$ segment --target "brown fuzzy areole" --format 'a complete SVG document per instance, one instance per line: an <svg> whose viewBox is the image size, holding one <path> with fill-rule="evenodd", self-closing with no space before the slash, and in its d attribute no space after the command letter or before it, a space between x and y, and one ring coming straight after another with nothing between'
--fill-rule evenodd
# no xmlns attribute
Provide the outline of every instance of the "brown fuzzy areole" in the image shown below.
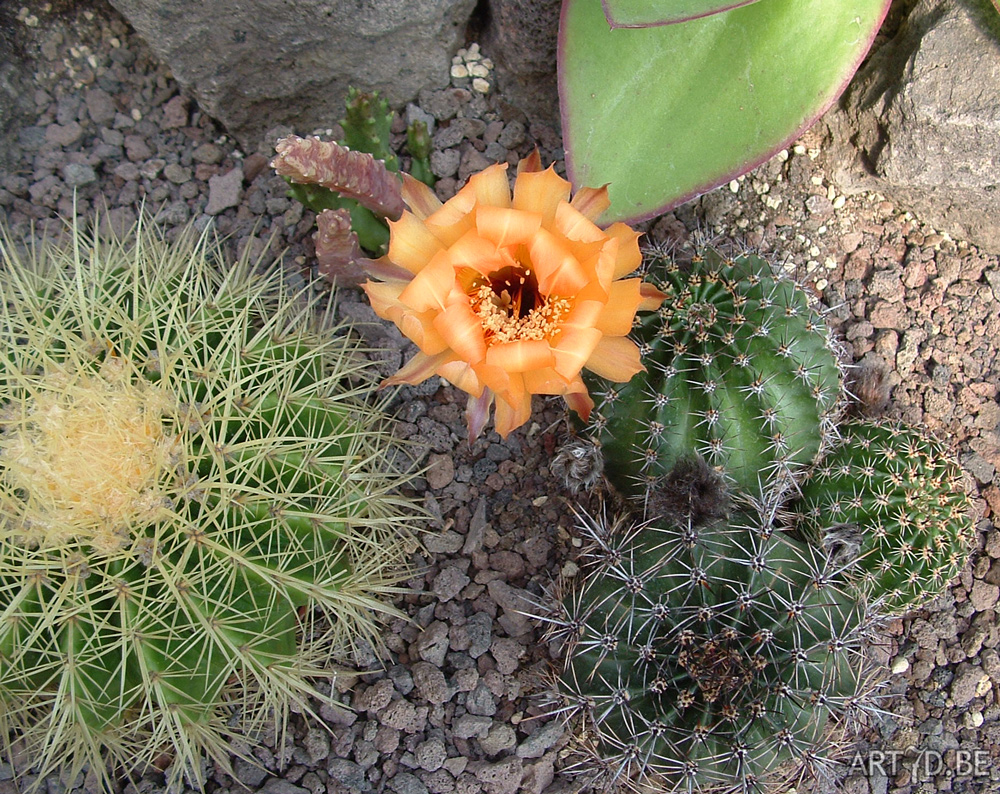
<svg viewBox="0 0 1000 794"><path fill-rule="evenodd" d="M673 525L705 526L728 515L729 507L729 493L722 475L710 466L699 456L679 460L668 474L658 479L647 495L646 510L648 516L661 518Z"/></svg>

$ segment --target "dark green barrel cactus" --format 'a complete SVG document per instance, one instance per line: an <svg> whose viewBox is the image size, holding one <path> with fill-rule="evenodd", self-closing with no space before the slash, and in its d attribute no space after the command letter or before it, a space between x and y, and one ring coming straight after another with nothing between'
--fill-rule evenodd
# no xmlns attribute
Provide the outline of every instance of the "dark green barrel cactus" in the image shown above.
<svg viewBox="0 0 1000 794"><path fill-rule="evenodd" d="M845 717L866 706L871 679L861 651L871 621L862 607L840 588L821 551L773 530L777 499L767 504L739 504L729 517L700 528L688 522L671 525L654 517L647 522L583 520L589 541L580 585L566 597L556 627L567 640L567 661L558 685L563 708L582 712L588 751L580 769L598 773L600 784L654 791L763 790L779 776L823 767L839 751L835 736Z"/></svg>
<svg viewBox="0 0 1000 794"><path fill-rule="evenodd" d="M390 431L378 407L365 399L375 380L343 329L334 326L309 289L290 293L277 269L264 274L246 257L230 268L217 259L207 235L197 237L190 228L171 246L148 224L119 240L74 230L69 245L24 255L0 236L0 682L0 729L4 742L19 736L43 779L53 768L75 773L85 765L107 783L108 765L140 769L164 753L174 757L170 779L199 781L203 753L227 765L231 736L272 719L282 726L293 703L309 712L314 678L329 678L330 655L379 636L375 614L394 611L379 599L397 583L415 510L396 490L406 477L394 469Z"/></svg>
<svg viewBox="0 0 1000 794"><path fill-rule="evenodd" d="M598 394L592 425L594 439L603 446L608 476L619 489L632 494L642 493L649 481L666 473L679 459L698 454L723 472L738 489L759 493L788 474L810 466L822 451L840 408L842 388L841 369L824 322L805 293L792 280L776 273L767 261L749 252L730 259L709 247L686 263L666 257L652 259L645 277L668 295L658 311L642 317L635 330L646 369L625 385L592 383L591 393Z"/></svg>
<svg viewBox="0 0 1000 794"><path fill-rule="evenodd" d="M853 564L850 569L864 595L879 601L886 612L904 612L940 594L961 569L974 540L973 512L960 468L941 443L912 428L856 420L840 427L840 439L800 484L801 494L791 508L795 528L810 542L825 547L833 555Z"/></svg>

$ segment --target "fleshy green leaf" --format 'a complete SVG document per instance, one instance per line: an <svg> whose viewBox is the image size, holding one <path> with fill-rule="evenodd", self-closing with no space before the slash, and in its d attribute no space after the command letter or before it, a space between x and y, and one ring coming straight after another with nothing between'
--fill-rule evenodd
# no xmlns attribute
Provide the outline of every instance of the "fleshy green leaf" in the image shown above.
<svg viewBox="0 0 1000 794"><path fill-rule="evenodd" d="M648 28L610 30L600 6L592 0L566 0L560 30L559 75L568 173L576 186L610 184L611 206L602 221L649 218L746 172L795 139L833 103L861 62L887 10L889 0L767 0L680 24Z"/></svg>
<svg viewBox="0 0 1000 794"><path fill-rule="evenodd" d="M758 0L602 0L606 18L612 27L645 27L682 22L722 12L757 1Z"/></svg>

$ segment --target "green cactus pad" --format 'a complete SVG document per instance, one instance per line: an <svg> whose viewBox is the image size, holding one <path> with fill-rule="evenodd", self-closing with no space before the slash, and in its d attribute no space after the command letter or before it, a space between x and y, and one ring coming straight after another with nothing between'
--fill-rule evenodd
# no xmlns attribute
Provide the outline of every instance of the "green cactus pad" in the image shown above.
<svg viewBox="0 0 1000 794"><path fill-rule="evenodd" d="M707 249L687 264L661 257L650 262L646 277L668 295L660 309L641 318L635 333L646 369L625 385L592 382L598 405L592 419L594 437L603 447L608 475L616 486L627 493L642 493L646 483L666 473L679 459L698 454L727 475L738 489L759 493L787 473L811 465L822 450L840 406L843 376L826 326L803 290L790 279L777 274L766 260L748 253L729 260L713 249Z"/></svg>
<svg viewBox="0 0 1000 794"><path fill-rule="evenodd" d="M970 498L965 491L961 469L942 444L913 429L856 420L840 428L841 438L801 484L801 496L792 508L796 528L811 542L829 547L830 551L859 557L852 569L864 594L880 601L885 611L903 613L941 594L949 582L961 571L974 539L975 529Z"/></svg>
<svg viewBox="0 0 1000 794"><path fill-rule="evenodd" d="M295 294L284 288L280 269L264 273L245 257L230 269L221 263L207 233L199 238L190 227L170 246L146 223L121 239L88 234L75 227L67 248L43 248L27 257L0 235L0 550L0 727L4 743L19 735L42 780L51 769L77 773L85 764L111 787L110 768L141 769L165 751L174 757L170 779L200 784L202 754L228 765L230 736L274 719L280 730L292 703L309 713L314 678L330 678L330 657L361 641L379 642L375 613L395 613L379 599L398 582L415 508L395 490L407 478L393 467L390 432L379 407L366 401L374 377L343 328L335 327L308 288Z"/></svg>
<svg viewBox="0 0 1000 794"><path fill-rule="evenodd" d="M582 713L586 751L576 770L598 776L601 782L635 786L637 790L688 791L726 790L763 791L778 775L800 774L835 757L839 749L834 737L844 718L865 705L871 684L870 672L860 652L871 622L862 607L841 590L820 551L771 529L772 507L743 505L727 520L705 528L626 522L610 527L602 520L586 519L583 528L592 543L584 558L583 583L565 598L556 631L568 639L566 667L557 685L561 708Z"/></svg>

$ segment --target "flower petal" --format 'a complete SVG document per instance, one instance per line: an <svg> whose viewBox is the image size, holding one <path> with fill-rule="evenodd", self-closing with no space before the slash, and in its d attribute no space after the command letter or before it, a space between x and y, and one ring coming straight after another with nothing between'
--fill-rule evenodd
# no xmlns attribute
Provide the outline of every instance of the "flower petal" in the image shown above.
<svg viewBox="0 0 1000 794"><path fill-rule="evenodd" d="M552 352L555 359L554 370L566 380L569 380L579 375L582 368L586 366L602 338L601 332L591 327L570 327L563 330L555 344L552 345Z"/></svg>
<svg viewBox="0 0 1000 794"><path fill-rule="evenodd" d="M494 400L494 394L488 389L484 389L481 395L477 397L470 394L465 413L466 417L470 443L481 434L489 418L489 410Z"/></svg>
<svg viewBox="0 0 1000 794"><path fill-rule="evenodd" d="M581 377L577 376L574 380L569 383L564 397L569 407L580 415L585 423L589 418L590 413L594 406L594 402L590 396L588 390Z"/></svg>
<svg viewBox="0 0 1000 794"><path fill-rule="evenodd" d="M542 218L540 214L512 209L489 206L481 206L476 209L476 224L479 235L487 239L499 247L529 243L541 226Z"/></svg>
<svg viewBox="0 0 1000 794"><path fill-rule="evenodd" d="M461 360L472 363L480 362L487 354L486 344L482 324L478 316L472 312L467 299L461 299L449 303L443 312L437 313L433 321L434 328Z"/></svg>
<svg viewBox="0 0 1000 794"><path fill-rule="evenodd" d="M447 299L455 282L455 270L446 252L439 252L428 263L409 283L399 295L399 301L417 312L433 309L444 309Z"/></svg>
<svg viewBox="0 0 1000 794"><path fill-rule="evenodd" d="M531 241L529 248L529 256L535 271L539 291L544 295L573 296L588 283L588 275L580 263L564 246L561 240L542 227Z"/></svg>
<svg viewBox="0 0 1000 794"><path fill-rule="evenodd" d="M486 352L486 360L487 364L501 368L509 373L520 373L553 365L554 360L552 350L548 342L544 340L520 340L492 345Z"/></svg>
<svg viewBox="0 0 1000 794"><path fill-rule="evenodd" d="M631 330L636 312L643 299L640 290L641 280L636 278L613 282L610 289L608 300L595 324L596 328L604 334L610 336L626 336Z"/></svg>
<svg viewBox="0 0 1000 794"><path fill-rule="evenodd" d="M593 327L603 310L605 300L582 300L578 298L574 302L572 308L559 324L560 328Z"/></svg>
<svg viewBox="0 0 1000 794"><path fill-rule="evenodd" d="M385 379L380 385L382 388L395 385L417 385L436 373L443 363L447 361L453 354L448 351L431 356L418 351L400 370L390 377Z"/></svg>
<svg viewBox="0 0 1000 794"><path fill-rule="evenodd" d="M542 165L539 151L536 146L529 155L519 161L516 172L518 176L523 173L528 172L537 172L542 171Z"/></svg>
<svg viewBox="0 0 1000 794"><path fill-rule="evenodd" d="M557 175L551 165L546 171L535 172L527 171L519 174L514 187L513 208L520 210L539 213L543 216L543 226L548 227L552 222L560 202L569 200L571 187L570 183Z"/></svg>
<svg viewBox="0 0 1000 794"><path fill-rule="evenodd" d="M596 222L599 217L610 205L610 199L608 195L608 185L598 188L584 187L577 191L570 202L573 207L590 220Z"/></svg>
<svg viewBox="0 0 1000 794"><path fill-rule="evenodd" d="M508 402L498 396L495 409L495 426L498 433L502 438L506 438L511 432L527 422L531 414L531 394L526 392L513 402Z"/></svg>
<svg viewBox="0 0 1000 794"><path fill-rule="evenodd" d="M607 235L587 217L576 209L570 203L561 202L556 209L552 229L556 233L562 235L571 240L585 242L592 242L606 239Z"/></svg>
<svg viewBox="0 0 1000 794"><path fill-rule="evenodd" d="M471 177L465 189L471 189L478 205L482 205L506 208L511 205L511 198L510 189L506 173L507 167L506 163L492 165Z"/></svg>
<svg viewBox="0 0 1000 794"><path fill-rule="evenodd" d="M603 336L586 363L586 368L601 377L617 382L627 382L636 374L645 369L641 362L639 349L633 341L625 337L613 337Z"/></svg>
<svg viewBox="0 0 1000 794"><path fill-rule="evenodd" d="M663 292L654 285L648 282L643 281L640 286L640 293L642 297L642 301L637 309L640 311L652 311L658 309L664 300L668 297L667 293Z"/></svg>
<svg viewBox="0 0 1000 794"><path fill-rule="evenodd" d="M471 268L484 275L500 268L506 263L494 242L481 236L475 229L470 229L450 246L447 253L453 267L456 271L462 268Z"/></svg>
<svg viewBox="0 0 1000 794"><path fill-rule="evenodd" d="M617 279L629 274L636 270L642 262L642 256L639 246L638 241L642 233L634 231L624 223L613 223L606 231L608 237L619 240L613 278Z"/></svg>
<svg viewBox="0 0 1000 794"><path fill-rule="evenodd" d="M372 308L379 317L396 322L396 318L406 309L399 302L399 296L406 286L407 282L397 281L379 282L369 281L362 285L370 301Z"/></svg>
<svg viewBox="0 0 1000 794"><path fill-rule="evenodd" d="M541 369L525 371L522 375L526 390L533 394L560 395L564 394L568 387L567 380L560 375L553 367L546 367Z"/></svg>
<svg viewBox="0 0 1000 794"><path fill-rule="evenodd" d="M396 323L402 333L417 345L424 354L434 355L449 348L449 344L436 329L432 323L437 314L433 310L420 313L404 312L402 316Z"/></svg>
<svg viewBox="0 0 1000 794"><path fill-rule="evenodd" d="M454 359L439 366L437 373L457 388L476 397L481 396L483 392L488 390L476 371L468 362Z"/></svg>
<svg viewBox="0 0 1000 794"><path fill-rule="evenodd" d="M433 256L444 248L440 241L415 214L405 211L398 221L389 221L390 237L388 257L392 262L415 274L421 271Z"/></svg>
<svg viewBox="0 0 1000 794"><path fill-rule="evenodd" d="M418 219L423 220L439 209L443 205L429 186L407 173L403 172L402 198L412 212Z"/></svg>

